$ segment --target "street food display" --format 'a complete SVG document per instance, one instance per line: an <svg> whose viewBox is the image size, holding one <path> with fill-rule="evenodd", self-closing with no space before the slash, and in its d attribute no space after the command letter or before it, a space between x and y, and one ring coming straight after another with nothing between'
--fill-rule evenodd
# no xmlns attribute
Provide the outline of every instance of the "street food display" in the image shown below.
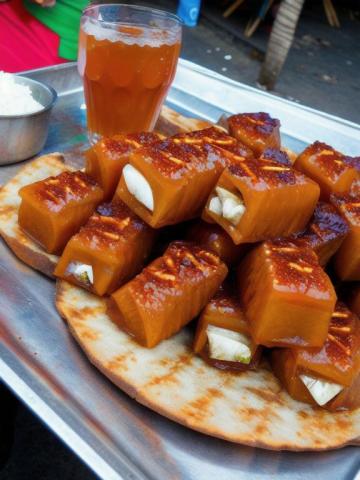
<svg viewBox="0 0 360 480"><path fill-rule="evenodd" d="M331 195L331 201L348 223L349 227L349 232L335 256L334 263L335 270L340 279L348 281L351 280L356 281L360 281L360 196L344 195Z"/></svg>
<svg viewBox="0 0 360 480"><path fill-rule="evenodd" d="M336 295L330 279L318 263L318 258L314 251L307 247L288 240L275 240L264 242L250 252L240 264L237 274L238 279L239 297L249 324L251 334L256 343L267 346L319 347L323 345L328 333L329 325L336 301Z"/></svg>
<svg viewBox="0 0 360 480"><path fill-rule="evenodd" d="M348 158L319 141L309 147L294 161L280 142L280 122L261 112L233 115L227 119L226 128L193 122L201 128L187 132L167 124L167 131L177 132L172 136L146 132L119 134L106 127L106 135L85 154L85 171L71 171L58 153L37 159L18 172L0 191L0 233L16 255L31 267L57 279L56 306L92 362L123 390L160 413L196 430L232 441L274 449L312 450L342 447L360 436L360 297L358 285L351 282L352 295L344 296L332 284L360 281L360 198L355 187L359 174ZM91 82L91 62L86 67L87 82ZM96 41L87 33L86 45ZM335 434L327 436L329 423Z"/></svg>
<svg viewBox="0 0 360 480"><path fill-rule="evenodd" d="M348 224L344 217L340 214L334 206L325 202L319 202L316 207L312 218L309 222L305 230L299 234L293 236L302 240L315 251L318 257L320 265L325 266L340 247L343 241L349 232Z"/></svg>
<svg viewBox="0 0 360 480"><path fill-rule="evenodd" d="M128 163L130 154L136 149L144 145L150 144L161 139L161 135L150 132L143 132L139 133L124 135L119 134L111 137L104 137L86 152L86 162L85 169L87 174L97 181L103 190L104 194L104 200L111 200L114 194L124 166Z"/></svg>
<svg viewBox="0 0 360 480"><path fill-rule="evenodd" d="M203 246L217 254L221 259L225 263L229 266L234 265L243 257L249 246L245 244L235 245L230 236L217 224L204 222L206 221L196 220L189 228L187 232L186 238L191 241Z"/></svg>
<svg viewBox="0 0 360 480"><path fill-rule="evenodd" d="M286 349L275 349L272 353L272 363L275 372L292 397L300 401L315 404L331 410L337 410L352 409L360 407L360 319L354 314L342 303L338 302L332 315L326 340L321 349L312 349L298 348L290 350Z"/></svg>
<svg viewBox="0 0 360 480"><path fill-rule="evenodd" d="M181 134L139 149L132 154L129 163L124 166L122 175L115 195L123 201L145 221L154 228L158 228L182 222L199 216L205 205L206 200L224 168L230 164L240 163L247 156L253 155L244 146L218 128L213 127L190 134Z"/></svg>
<svg viewBox="0 0 360 480"><path fill-rule="evenodd" d="M64 172L55 177L50 177L44 180L27 185L20 189L19 194L21 201L19 209L18 222L24 232L43 247L47 253L61 253L68 240L72 237L87 220L103 198L103 192L94 179L79 170L74 172Z"/></svg>
<svg viewBox="0 0 360 480"><path fill-rule="evenodd" d="M220 225L230 236L235 244L252 243L281 236L287 236L305 228L314 211L320 193L319 186L313 181L287 164L283 165L264 155L256 159L248 159L231 165L224 170L209 197L205 209L205 220L209 217Z"/></svg>
<svg viewBox="0 0 360 480"><path fill-rule="evenodd" d="M320 142L315 142L304 150L298 157L295 163L295 167L309 177L318 183L321 189L321 199L327 201L332 193L338 193L340 194L349 192L353 183L360 180L360 175L356 168L351 163L346 156L324 143Z"/></svg>
<svg viewBox="0 0 360 480"><path fill-rule="evenodd" d="M151 263L136 277L111 295L109 302L109 314L111 318L142 345L151 348L163 340L172 336L199 314L202 309L216 292L226 276L228 270L224 263L214 254L194 244L183 242L175 242L170 244L164 255Z"/></svg>
<svg viewBox="0 0 360 480"><path fill-rule="evenodd" d="M245 144L250 148L259 156L265 149L270 148L279 149L281 141L280 138L280 123L278 119L273 119L268 113L262 112L257 113L248 113L238 114L231 116L227 119L227 126L230 134Z"/></svg>
<svg viewBox="0 0 360 480"><path fill-rule="evenodd" d="M114 200L112 203L99 205L88 221L77 234L73 236L67 244L54 272L55 276L87 289L101 296L110 294L129 279L136 275L144 264L150 253L155 239L155 231L146 224L122 202Z"/></svg>
<svg viewBox="0 0 360 480"><path fill-rule="evenodd" d="M240 301L235 290L228 284L224 284L217 292L203 310L198 322L193 348L195 353L199 354L204 358L206 362L215 367L225 370L244 370L257 368L261 355L261 347L252 340L250 332L249 324L240 305Z"/></svg>

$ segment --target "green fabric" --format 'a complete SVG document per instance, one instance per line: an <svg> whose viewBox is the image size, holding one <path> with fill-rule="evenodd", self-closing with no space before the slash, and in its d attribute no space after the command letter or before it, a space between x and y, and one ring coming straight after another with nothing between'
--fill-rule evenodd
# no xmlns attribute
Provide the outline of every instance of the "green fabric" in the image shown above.
<svg viewBox="0 0 360 480"><path fill-rule="evenodd" d="M57 0L55 7L42 7L28 0L24 0L25 8L37 19L60 37L59 51L58 53L60 57L70 60L76 60L77 56L79 30L81 13L90 1L86 0Z"/></svg>

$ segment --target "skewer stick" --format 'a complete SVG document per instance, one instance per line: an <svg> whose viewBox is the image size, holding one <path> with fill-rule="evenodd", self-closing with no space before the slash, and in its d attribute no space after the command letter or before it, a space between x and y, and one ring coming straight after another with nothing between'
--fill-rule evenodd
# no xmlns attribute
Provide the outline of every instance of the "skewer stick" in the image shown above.
<svg viewBox="0 0 360 480"><path fill-rule="evenodd" d="M236 9L240 7L240 5L245 1L243 0L236 0L224 11L223 16L224 18L228 18Z"/></svg>

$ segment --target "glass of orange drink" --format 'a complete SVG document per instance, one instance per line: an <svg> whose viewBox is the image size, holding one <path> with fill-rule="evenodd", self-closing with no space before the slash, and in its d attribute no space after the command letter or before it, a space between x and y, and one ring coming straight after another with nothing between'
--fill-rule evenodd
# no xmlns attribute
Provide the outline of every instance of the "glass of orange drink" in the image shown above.
<svg viewBox="0 0 360 480"><path fill-rule="evenodd" d="M83 78L85 99L87 111L87 123L90 142L94 143L102 136L152 130L155 125L168 90L174 78L181 45L181 20L171 13L139 6L116 4L102 4L90 6L84 10L81 21L78 64L79 73Z"/></svg>

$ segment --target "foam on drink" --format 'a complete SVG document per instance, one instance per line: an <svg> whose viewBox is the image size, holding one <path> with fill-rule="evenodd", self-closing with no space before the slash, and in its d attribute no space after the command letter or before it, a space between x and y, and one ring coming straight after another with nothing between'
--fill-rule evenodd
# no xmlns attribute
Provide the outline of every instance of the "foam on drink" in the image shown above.
<svg viewBox="0 0 360 480"><path fill-rule="evenodd" d="M171 46L180 41L181 30L180 27L176 30L168 31L160 27L134 27L126 23L117 25L118 30L117 31L110 27L106 27L95 22L90 19L86 19L81 27L85 33L94 37L98 41L102 41L106 40L112 42L121 42L127 45L137 45L141 47L146 46L153 48L158 48L163 45L167 45ZM142 31L140 35L135 36L130 34L125 31L121 31L122 28L129 31L131 29Z"/></svg>

